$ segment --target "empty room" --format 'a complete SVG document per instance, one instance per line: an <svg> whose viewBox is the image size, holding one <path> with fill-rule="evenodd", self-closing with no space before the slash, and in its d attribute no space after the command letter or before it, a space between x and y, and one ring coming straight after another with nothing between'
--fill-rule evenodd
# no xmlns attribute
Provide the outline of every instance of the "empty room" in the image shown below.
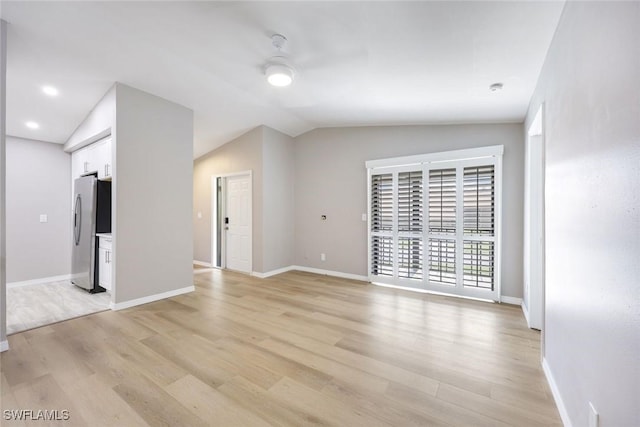
<svg viewBox="0 0 640 427"><path fill-rule="evenodd" d="M1 0L0 13L0 424L10 426L493 426L639 427L640 423L640 2L636 1L11 1Z"/></svg>

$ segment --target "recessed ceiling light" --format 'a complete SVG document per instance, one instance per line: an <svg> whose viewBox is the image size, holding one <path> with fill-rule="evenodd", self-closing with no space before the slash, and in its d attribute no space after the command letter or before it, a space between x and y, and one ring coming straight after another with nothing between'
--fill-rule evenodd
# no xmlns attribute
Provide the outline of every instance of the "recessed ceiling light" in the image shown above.
<svg viewBox="0 0 640 427"><path fill-rule="evenodd" d="M28 128L33 129L38 129L40 127L38 123L33 121L28 121L24 123Z"/></svg>
<svg viewBox="0 0 640 427"><path fill-rule="evenodd" d="M59 93L58 89L54 87L49 85L44 85L46 86L42 86L42 90L46 95L53 96L57 96Z"/></svg>
<svg viewBox="0 0 640 427"><path fill-rule="evenodd" d="M489 87L490 92L494 92L502 90L504 85L503 84L503 83L498 82L493 84L492 83Z"/></svg>

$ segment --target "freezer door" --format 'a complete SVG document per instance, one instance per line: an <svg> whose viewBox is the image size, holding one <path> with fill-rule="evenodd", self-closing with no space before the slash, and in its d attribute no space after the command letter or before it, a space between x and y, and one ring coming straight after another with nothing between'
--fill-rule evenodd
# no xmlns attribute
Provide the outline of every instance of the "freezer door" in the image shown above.
<svg viewBox="0 0 640 427"><path fill-rule="evenodd" d="M94 288L95 248L95 216L96 194L96 178L91 176L77 178L74 183L74 199L72 247L72 283L85 289L90 290Z"/></svg>

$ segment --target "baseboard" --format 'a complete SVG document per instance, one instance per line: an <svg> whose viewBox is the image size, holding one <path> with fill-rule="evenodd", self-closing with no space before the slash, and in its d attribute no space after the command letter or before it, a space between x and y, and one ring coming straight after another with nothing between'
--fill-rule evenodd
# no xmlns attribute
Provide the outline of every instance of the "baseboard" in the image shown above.
<svg viewBox="0 0 640 427"><path fill-rule="evenodd" d="M193 260L193 264L196 265L205 267L212 268L212 264L207 262L195 260Z"/></svg>
<svg viewBox="0 0 640 427"><path fill-rule="evenodd" d="M503 303L520 306L522 303L522 298L506 296L501 296L500 298L500 302Z"/></svg>
<svg viewBox="0 0 640 427"><path fill-rule="evenodd" d="M63 281L72 279L70 274L65 274L67 275L54 276L41 278L15 282L10 282L6 284L7 288L11 288L31 285L44 284L55 282Z"/></svg>
<svg viewBox="0 0 640 427"><path fill-rule="evenodd" d="M543 370L545 374L548 383L552 392L554 399L562 420L564 427L572 427L572 424L566 408L562 399L560 392L556 383L554 377L548 364L546 358L543 358L542 363Z"/></svg>
<svg viewBox="0 0 640 427"><path fill-rule="evenodd" d="M187 287L152 295L140 298L119 303L115 303L111 302L110 308L115 311L124 309L140 305L149 303L168 298L191 292L195 291L195 286L192 285Z"/></svg>
<svg viewBox="0 0 640 427"><path fill-rule="evenodd" d="M251 275L262 279L294 270L295 266L289 266L281 268L278 269L263 273L257 272L252 272Z"/></svg>
<svg viewBox="0 0 640 427"><path fill-rule="evenodd" d="M213 271L219 269L216 267L213 267L209 268L204 268L194 269L193 272L194 275L206 273L209 273Z"/></svg>
<svg viewBox="0 0 640 427"><path fill-rule="evenodd" d="M529 314L528 309L524 303L522 300L521 307L522 310L528 326L530 327L530 325Z"/></svg>
<svg viewBox="0 0 640 427"><path fill-rule="evenodd" d="M9 350L9 345L7 340L5 340L0 342L0 352L3 352Z"/></svg>
<svg viewBox="0 0 640 427"><path fill-rule="evenodd" d="M354 274L328 270L314 268L294 265L295 266L291 266L291 270L294 270L324 275L360 281L368 281L368 277Z"/></svg>

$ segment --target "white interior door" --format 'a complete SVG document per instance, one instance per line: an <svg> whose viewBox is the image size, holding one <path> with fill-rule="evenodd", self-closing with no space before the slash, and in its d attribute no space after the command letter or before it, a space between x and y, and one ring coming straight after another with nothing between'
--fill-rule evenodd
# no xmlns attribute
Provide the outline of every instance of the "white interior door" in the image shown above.
<svg viewBox="0 0 640 427"><path fill-rule="evenodd" d="M226 178L226 213L225 217L226 249L226 268L233 270L247 273L251 273L251 179L250 175L243 175L239 176L231 176Z"/></svg>
<svg viewBox="0 0 640 427"><path fill-rule="evenodd" d="M541 112L539 111L530 129L526 143L525 181L524 256L524 310L530 328L542 330L543 326L544 306L544 144L542 132Z"/></svg>

